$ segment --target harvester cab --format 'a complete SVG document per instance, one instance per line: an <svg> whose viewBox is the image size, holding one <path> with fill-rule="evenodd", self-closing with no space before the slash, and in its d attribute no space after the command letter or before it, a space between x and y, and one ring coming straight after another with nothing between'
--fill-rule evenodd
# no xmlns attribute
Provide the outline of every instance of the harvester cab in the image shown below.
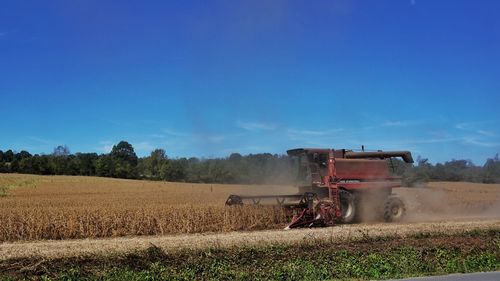
<svg viewBox="0 0 500 281"><path fill-rule="evenodd" d="M287 150L287 154L293 159L298 159L298 165L297 182L299 186L305 185L315 187L326 187L328 182L331 180L332 173L329 168L330 150L326 149L300 149Z"/></svg>
<svg viewBox="0 0 500 281"><path fill-rule="evenodd" d="M400 178L391 174L386 158L400 157L407 163L413 163L411 153L407 151L389 151L355 152L351 150L317 149L298 148L286 151L288 155L298 163L298 169L297 180L299 193L291 195L246 196L232 195L226 200L226 205L240 205L249 200L254 204L259 204L264 199L275 199L277 204L293 211L293 220L287 228L321 226L328 226L339 222L348 223L359 221L363 212L377 213L387 221L399 221L405 216L405 208L402 200L392 194L392 189L402 186Z"/></svg>

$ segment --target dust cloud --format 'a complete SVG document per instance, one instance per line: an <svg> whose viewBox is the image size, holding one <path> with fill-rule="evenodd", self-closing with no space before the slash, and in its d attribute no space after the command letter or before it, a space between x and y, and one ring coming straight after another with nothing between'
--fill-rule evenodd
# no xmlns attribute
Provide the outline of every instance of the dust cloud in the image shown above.
<svg viewBox="0 0 500 281"><path fill-rule="evenodd" d="M450 220L460 220L500 218L500 184L485 184L458 182L432 182L418 187L406 188L394 188L392 193L404 201L406 211L405 222L428 222ZM356 221L361 222L379 222L383 220L382 215L383 206L379 204L385 200L373 197L379 195L375 192L367 196L359 198L357 202L356 217ZM243 186L237 194L245 196L260 195L276 195L301 194L306 191L318 191L316 190L304 190L292 185L268 185ZM260 203L265 205L270 204L275 204L275 199L271 198L262 200Z"/></svg>
<svg viewBox="0 0 500 281"><path fill-rule="evenodd" d="M406 221L435 221L448 219L491 218L500 218L500 185L496 184L484 184L457 182L435 182L415 188L402 188L394 189L394 192L402 198L405 203L407 211Z"/></svg>

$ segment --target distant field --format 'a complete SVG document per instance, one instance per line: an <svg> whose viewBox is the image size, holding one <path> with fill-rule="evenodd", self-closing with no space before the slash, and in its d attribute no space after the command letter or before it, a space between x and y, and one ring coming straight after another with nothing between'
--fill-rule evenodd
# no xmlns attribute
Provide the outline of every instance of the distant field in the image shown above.
<svg viewBox="0 0 500 281"><path fill-rule="evenodd" d="M0 187L7 191L7 196L0 197L0 241L89 238L146 235L157 235L185 233L220 232L247 230L274 229L285 226L288 220L284 212L277 208L269 207L225 207L224 202L229 194L288 194L296 192L296 188L280 186L254 186L174 183L87 177L21 175L13 174L0 174ZM402 194L408 203L409 218L415 220L433 220L455 216L500 216L498 208L500 185L488 185L464 183L430 183L429 188L417 189L399 189L398 193Z"/></svg>

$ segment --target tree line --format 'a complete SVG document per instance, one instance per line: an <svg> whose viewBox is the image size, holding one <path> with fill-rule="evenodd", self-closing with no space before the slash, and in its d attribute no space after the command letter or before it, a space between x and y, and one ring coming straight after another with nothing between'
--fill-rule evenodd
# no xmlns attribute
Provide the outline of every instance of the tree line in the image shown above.
<svg viewBox="0 0 500 281"><path fill-rule="evenodd" d="M194 158L169 158L164 149L155 149L146 157L138 157L132 145L126 141L122 141L112 147L111 152L106 154L88 153L79 153L71 154L67 146L59 146L55 148L52 154L37 154L33 155L26 151L15 152L11 150L0 151L0 173L18 173L48 175L75 175L108 177L132 179L142 179L200 183L281 184L290 184L295 182L297 175L297 163L285 155L267 153L243 155L236 152L225 158L204 159ZM433 181L463 181L487 183L500 183L500 161L498 154L481 166L474 165L470 160L453 160L433 165L426 159L418 158L415 165L407 164L398 159L387 159L388 165L396 174L401 176L405 185L412 186L422 182Z"/></svg>
<svg viewBox="0 0 500 281"><path fill-rule="evenodd" d="M390 164L394 169L396 174L402 176L403 182L406 186L413 186L423 182L434 181L460 181L482 183L500 183L500 161L498 153L493 157L488 159L483 166L476 165L470 160L453 160L442 163L433 164L429 163L428 159L418 157L415 165L404 165L401 160L396 159L392 159Z"/></svg>
<svg viewBox="0 0 500 281"><path fill-rule="evenodd" d="M226 158L200 159L195 157L170 159L164 149L154 149L149 156L140 158L136 154L132 145L126 141L122 141L112 147L111 152L107 154L87 153L81 153L71 154L67 146L59 146L55 148L52 154L37 154L33 155L26 151L16 153L11 150L0 151L0 173L18 173L48 175L72 175L95 176L131 179L142 179L200 183L241 183L250 184L291 182L294 172L287 156L266 153L260 154L252 154L243 156L235 152Z"/></svg>

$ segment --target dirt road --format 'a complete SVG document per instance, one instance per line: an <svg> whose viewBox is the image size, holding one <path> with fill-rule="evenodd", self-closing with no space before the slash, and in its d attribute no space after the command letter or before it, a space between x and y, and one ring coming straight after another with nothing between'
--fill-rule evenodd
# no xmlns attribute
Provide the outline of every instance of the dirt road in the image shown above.
<svg viewBox="0 0 500 281"><path fill-rule="evenodd" d="M114 253L120 254L145 249L153 245L159 247L168 252L180 249L191 249L213 247L225 247L243 245L266 245L278 243L293 243L313 239L333 241L351 241L359 239L392 236L405 237L420 233L445 233L449 234L473 230L500 229L500 219L480 219L464 221L460 220L441 222L427 222L400 224L388 223L345 225L341 225L328 228L302 229L286 231L276 230L245 232L219 233L160 236L127 237L106 239L94 239L24 242L0 243L0 260L19 259L34 257L44 259L85 256L106 255Z"/></svg>

